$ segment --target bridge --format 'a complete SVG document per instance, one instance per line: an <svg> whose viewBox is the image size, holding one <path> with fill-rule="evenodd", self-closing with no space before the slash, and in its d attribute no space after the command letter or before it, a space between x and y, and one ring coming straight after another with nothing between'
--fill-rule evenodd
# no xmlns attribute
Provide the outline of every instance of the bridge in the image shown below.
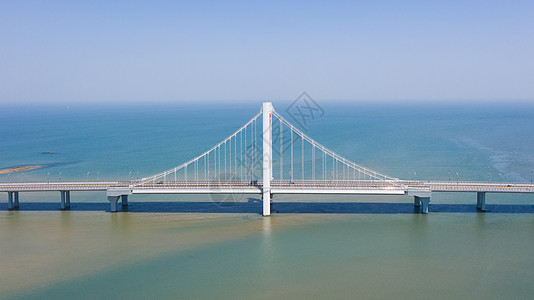
<svg viewBox="0 0 534 300"><path fill-rule="evenodd" d="M338 194L361 195L405 195L414 197L414 205L420 208L421 213L428 213L432 192L466 192L477 193L477 208L481 211L485 211L485 193L534 193L534 183L506 183L484 182L403 180L389 176L357 164L327 148L299 130L276 112L270 102L265 102L259 112L234 133L202 154L178 166L148 177L133 181L89 182L44 182L0 183L0 192L8 192L8 209L19 209L19 192L59 191L61 198L61 209L70 209L70 191L106 191L111 213L116 212L119 199L124 207L128 205L128 196L136 194L258 194L263 202L263 216L270 216L273 195L286 194Z"/></svg>

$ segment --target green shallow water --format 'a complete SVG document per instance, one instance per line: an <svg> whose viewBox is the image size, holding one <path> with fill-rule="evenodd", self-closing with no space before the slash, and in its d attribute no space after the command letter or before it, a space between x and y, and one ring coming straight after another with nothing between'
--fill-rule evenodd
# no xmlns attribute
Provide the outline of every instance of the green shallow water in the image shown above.
<svg viewBox="0 0 534 300"><path fill-rule="evenodd" d="M267 218L251 215L118 214L114 215L75 214L71 216L55 215L56 220L24 213L17 213L16 222L30 231L19 236L10 236L8 249L2 249L2 253L26 251L25 247L39 245L41 249L20 256L35 255L31 260L47 266L40 278L28 286L3 277L2 283L20 287L4 294L17 298L57 299L62 298L96 299L107 298L142 299L153 297L162 299L195 298L229 299L240 298L266 299L289 298L357 298L448 299L453 298L500 299L504 298L529 299L534 292L532 284L534 261L531 251L534 246L533 219L531 214L516 215L498 214L364 215L277 215ZM48 219L47 223L29 229L35 218ZM36 272L22 276L19 280L35 280ZM5 232L2 237L3 245L6 241ZM3 218L2 225L9 221Z"/></svg>

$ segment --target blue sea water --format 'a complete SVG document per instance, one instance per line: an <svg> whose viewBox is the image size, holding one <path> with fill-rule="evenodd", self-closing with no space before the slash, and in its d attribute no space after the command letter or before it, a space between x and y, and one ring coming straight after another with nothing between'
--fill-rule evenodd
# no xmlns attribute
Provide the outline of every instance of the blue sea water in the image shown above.
<svg viewBox="0 0 534 300"><path fill-rule="evenodd" d="M117 179L126 180L146 176L179 164L203 152L233 132L260 110L261 103L241 105L163 105L103 106L5 107L0 113L2 121L0 147L0 168L23 165L50 164L49 168L10 175L11 180L33 180L48 177L52 180L63 179ZM534 167L534 140L531 133L534 123L534 110L531 104L423 104L419 103L399 104L326 104L324 116L308 120L304 132L328 147L358 163L398 178L438 179L446 180L457 173L461 180L490 180L490 172L494 180L527 182L531 180ZM290 120L284 103L278 107L274 107ZM8 180L7 175L2 175L2 181ZM48 150L56 154L42 154Z"/></svg>
<svg viewBox="0 0 534 300"><path fill-rule="evenodd" d="M414 214L409 197L385 196L274 196L273 210L279 212L268 218L260 217L261 205L255 198L230 208L219 207L207 196L131 196L130 211L109 214L104 193L73 193L73 210L64 212L56 210L58 194L50 193L22 193L21 211L7 212L7 195L0 196L0 266L0 297L28 298L148 298L385 298L426 299L430 294L434 298L530 298L534 293L534 258L529 254L534 246L534 197L529 195L488 194L489 211L485 214L476 214L474 194L434 194L429 216ZM0 181L69 180L130 180L150 175L178 165L203 152L236 130L258 112L261 106L260 102L243 104L90 105L9 106L0 110L0 169L28 165L48 165L38 170L0 175ZM308 119L303 131L324 145L355 162L391 176L406 179L499 181L532 182L534 167L534 105L526 103L333 103L319 102L325 114ZM275 103L274 108L291 121L287 103Z"/></svg>

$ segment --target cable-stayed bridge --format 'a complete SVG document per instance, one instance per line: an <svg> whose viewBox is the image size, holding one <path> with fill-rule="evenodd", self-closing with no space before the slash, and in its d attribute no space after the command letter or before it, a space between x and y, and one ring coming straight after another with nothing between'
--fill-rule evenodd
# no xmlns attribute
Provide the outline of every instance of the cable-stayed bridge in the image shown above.
<svg viewBox="0 0 534 300"><path fill-rule="evenodd" d="M259 112L234 133L202 154L178 166L157 174L137 180L125 182L48 182L0 183L0 191L8 192L8 209L17 209L19 205L19 192L42 191L61 191L61 209L70 208L70 191L106 191L112 212L117 211L117 204L120 199L123 206L128 205L128 195L137 194L260 194L263 201L263 216L270 215L273 194L354 194L377 195L408 195L414 197L414 205L421 207L421 213L427 213L432 192L477 192L477 206L481 211L485 211L485 196L486 192L505 193L534 193L534 183L453 182L412 181L391 177L355 163L329 149L302 132L276 112L270 102L265 102Z"/></svg>

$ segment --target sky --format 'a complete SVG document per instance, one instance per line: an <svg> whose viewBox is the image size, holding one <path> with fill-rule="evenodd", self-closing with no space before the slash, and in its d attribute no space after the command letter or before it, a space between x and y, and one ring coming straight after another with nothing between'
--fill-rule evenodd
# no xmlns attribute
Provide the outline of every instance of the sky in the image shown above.
<svg viewBox="0 0 534 300"><path fill-rule="evenodd" d="M218 1L20 1L2 0L0 4L0 103L101 103L233 101L285 100L295 99L305 90L313 99L347 101L438 101L455 100L534 101L534 1L453 0L447 1Z"/></svg>

